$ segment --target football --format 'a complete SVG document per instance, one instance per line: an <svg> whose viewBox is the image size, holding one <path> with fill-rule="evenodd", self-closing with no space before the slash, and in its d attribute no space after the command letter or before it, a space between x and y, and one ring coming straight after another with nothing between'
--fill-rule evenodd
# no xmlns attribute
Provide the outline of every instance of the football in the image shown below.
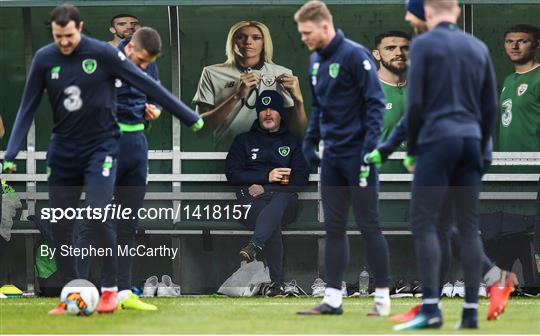
<svg viewBox="0 0 540 336"><path fill-rule="evenodd" d="M97 288L89 281L82 279L76 279L67 283L63 288L61 292L60 299L62 302L66 304L66 311L68 315L83 316L90 316L95 310L99 301L99 294Z"/></svg>

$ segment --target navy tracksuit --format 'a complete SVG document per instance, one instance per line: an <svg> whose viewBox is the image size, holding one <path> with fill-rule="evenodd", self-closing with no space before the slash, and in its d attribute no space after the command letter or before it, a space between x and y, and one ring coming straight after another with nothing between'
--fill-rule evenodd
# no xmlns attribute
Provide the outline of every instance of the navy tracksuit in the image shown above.
<svg viewBox="0 0 540 336"><path fill-rule="evenodd" d="M115 202L123 208L130 208L135 213L142 207L146 191L148 166L148 143L143 130L134 131L124 128L124 125L137 126L146 124L144 117L146 103L152 103L144 93L124 82L117 82L117 117L123 132L119 142L119 150L116 179ZM117 244L123 248L126 246L133 247L138 226L138 217L116 221ZM118 284L119 290L131 289L132 281L132 272L133 256L118 256ZM157 63L151 62L143 71L154 80L159 81ZM122 51L130 39L124 39L117 48Z"/></svg>
<svg viewBox="0 0 540 336"><path fill-rule="evenodd" d="M295 191L308 184L309 176L309 168L302 154L300 140L290 134L283 121L279 131L271 133L260 127L259 121L255 120L250 131L236 136L231 146L226 159L226 176L230 183L241 187L237 194L238 201L243 204L252 204L244 224L250 229L255 231L251 240L256 246L263 248L269 269L271 280L280 283L284 282L282 262L283 258L283 246L281 234L281 227L294 219L298 203L298 197ZM275 168L292 168L288 186L268 182L269 172ZM250 195L248 189L253 184L263 185L264 193L255 198Z"/></svg>
<svg viewBox="0 0 540 336"><path fill-rule="evenodd" d="M448 193L440 211L439 219L437 223L437 231L441 252L441 263L439 275L439 280L441 287L445 281L451 262L453 252L458 260L461 260L461 252L459 242L459 236L456 230L452 228L455 221L455 213L457 210L455 206L456 201L452 193ZM408 119L406 114L400 120L386 141L380 144L378 148L384 160L390 155L397 150L402 143L407 140L407 127ZM492 160L492 141L490 140L486 149L483 154L483 175L488 169ZM485 274L496 264L491 260L483 252L482 263L482 274Z"/></svg>
<svg viewBox="0 0 540 336"><path fill-rule="evenodd" d="M473 305L477 303L483 251L478 231L479 194L483 169L483 160L495 123L497 108L496 80L487 47L477 39L463 32L452 23L441 23L431 31L420 36L414 40L411 47L407 106L409 139L407 152L417 158L412 188L411 223L418 266L423 286L423 311L428 314L438 314L439 274L441 259L441 249L437 238L436 225L444 201L449 192L454 199L455 212L461 247L461 253L466 290L465 302ZM475 318L476 311L471 305L470 317Z"/></svg>
<svg viewBox="0 0 540 336"><path fill-rule="evenodd" d="M86 190L86 204L92 208L104 208L112 198L117 166L118 138L120 134L116 119L116 102L115 79L119 78L147 93L187 124L192 125L199 119L198 115L184 104L180 102L155 81L149 78L120 52L104 42L82 35L80 43L70 55L63 55L54 43L48 44L37 51L32 62L21 103L4 158L10 162L16 157L30 127L45 88L53 111L53 134L47 155L47 161L50 169L49 182L50 207L63 208L78 207L81 192ZM79 247L98 246L112 249L112 256L104 259L102 287L116 287L116 239L113 224L109 221L94 220L84 221L79 236ZM73 221L65 218L52 226L58 252L62 245L74 246ZM74 255L61 256L57 252L57 261L62 280L66 282L79 276Z"/></svg>
<svg viewBox="0 0 540 336"><path fill-rule="evenodd" d="M327 286L341 290L342 279L349 257L349 252L346 234L346 223L349 207L352 203L355 220L366 241L366 252L368 265L374 276L375 287L387 287L389 283L389 256L387 243L380 229L378 214L378 173L372 166L366 187L359 187L359 177L364 155L375 149L381 134L384 110L384 95L379 82L375 65L368 50L362 46L346 38L339 29L334 39L323 49L313 53L310 59L310 74L313 99L311 115L307 134L303 144L304 148L317 148L320 140L324 140L324 154L321 166L321 188L326 232L326 252Z"/></svg>

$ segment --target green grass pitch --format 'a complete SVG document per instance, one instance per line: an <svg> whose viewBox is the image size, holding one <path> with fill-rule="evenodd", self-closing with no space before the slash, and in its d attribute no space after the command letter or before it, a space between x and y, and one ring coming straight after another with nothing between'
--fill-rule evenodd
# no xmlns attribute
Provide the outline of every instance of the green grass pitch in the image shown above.
<svg viewBox="0 0 540 336"><path fill-rule="evenodd" d="M366 314L372 305L372 298L349 298L344 300L344 316L301 316L294 314L297 310L310 307L319 302L316 298L230 298L219 296L187 296L178 298L161 298L145 299L146 302L156 304L160 309L155 312L147 312L120 310L112 314L95 314L89 317L59 316L48 316L47 311L54 307L55 299L31 298L13 298L0 300L0 334L34 333L59 334L98 334L102 333L111 334L119 333L126 334L180 334L184 333L201 334L391 334L393 324L385 318L368 318ZM512 298L506 311L498 321L485 321L488 300L480 300L480 330L472 333L485 334L540 334L540 298ZM471 332L455 331L454 327L459 318L463 301L459 299L443 299L444 327L440 330L430 330L424 333L435 334L470 334ZM416 303L418 299L397 299L392 301L394 313L404 311Z"/></svg>

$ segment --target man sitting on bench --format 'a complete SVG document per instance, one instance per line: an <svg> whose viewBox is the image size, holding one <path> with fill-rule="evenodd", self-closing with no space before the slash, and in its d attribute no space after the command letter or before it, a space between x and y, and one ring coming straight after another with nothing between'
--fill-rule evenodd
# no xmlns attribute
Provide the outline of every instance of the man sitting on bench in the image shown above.
<svg viewBox="0 0 540 336"><path fill-rule="evenodd" d="M248 262L255 260L256 256L264 249L272 283L267 296L282 295L284 290L283 286L284 280L282 263L283 255L283 246L281 234L281 226L292 221L295 217L298 203L298 195L294 192L298 187L308 185L309 169L301 150L301 140L290 134L282 118L284 109L283 104L283 99L278 92L271 90L262 92L256 100L256 110L258 117L254 122L250 131L237 135L231 146L226 159L226 176L230 183L241 187L237 194L238 201L243 204L252 204L247 217L242 223L254 232L249 244L240 251L240 256Z"/></svg>

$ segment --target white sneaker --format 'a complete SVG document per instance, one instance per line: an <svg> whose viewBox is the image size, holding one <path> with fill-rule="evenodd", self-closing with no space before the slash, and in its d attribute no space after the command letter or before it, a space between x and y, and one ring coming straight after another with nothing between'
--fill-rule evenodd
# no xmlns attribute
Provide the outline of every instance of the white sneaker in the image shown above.
<svg viewBox="0 0 540 336"><path fill-rule="evenodd" d="M478 291L478 296L482 298L487 298L487 287L485 283L480 283L479 292Z"/></svg>
<svg viewBox="0 0 540 336"><path fill-rule="evenodd" d="M173 283L171 277L167 275L163 275L162 278L162 282L158 283L157 288L157 296L160 297L173 297L180 296L181 292L181 289L179 285Z"/></svg>
<svg viewBox="0 0 540 336"><path fill-rule="evenodd" d="M389 298L388 300L375 300L372 309L367 315L370 316L378 316L385 317L390 315L391 305Z"/></svg>
<svg viewBox="0 0 540 336"><path fill-rule="evenodd" d="M458 296L463 298L465 296L464 287L464 282L462 281L457 280L454 284L454 287L452 293L452 297L454 297Z"/></svg>
<svg viewBox="0 0 540 336"><path fill-rule="evenodd" d="M448 282L446 283L445 283L442 289L441 293L441 297L445 296L448 297L452 297L452 294L454 286L449 282Z"/></svg>
<svg viewBox="0 0 540 336"><path fill-rule="evenodd" d="M4 299L8 297L2 293L0 293L0 299Z"/></svg>
<svg viewBox="0 0 540 336"><path fill-rule="evenodd" d="M141 296L142 297L152 297L156 295L158 283L158 280L157 276L153 275L146 280L143 288L143 292Z"/></svg>
<svg viewBox="0 0 540 336"><path fill-rule="evenodd" d="M342 281L342 286L341 290L342 294L342 297L348 297L347 286L346 282L344 281Z"/></svg>
<svg viewBox="0 0 540 336"><path fill-rule="evenodd" d="M316 278L312 286L311 285L312 291L312 296L317 297L324 297L326 287L326 283L320 278Z"/></svg>

